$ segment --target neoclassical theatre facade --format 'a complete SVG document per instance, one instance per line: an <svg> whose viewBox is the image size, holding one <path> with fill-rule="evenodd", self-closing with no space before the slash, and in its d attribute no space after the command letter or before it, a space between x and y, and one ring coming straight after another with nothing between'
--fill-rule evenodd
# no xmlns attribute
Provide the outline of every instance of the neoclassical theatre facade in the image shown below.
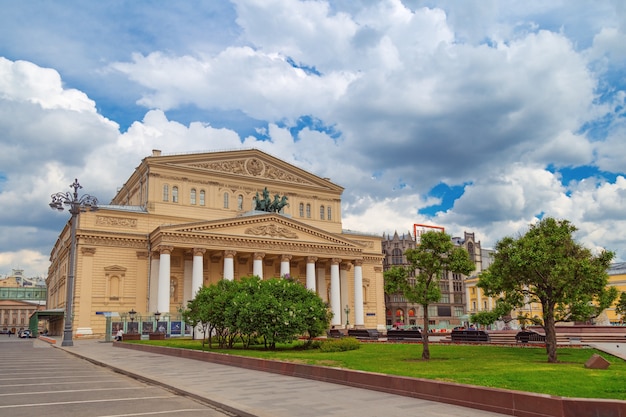
<svg viewBox="0 0 626 417"><path fill-rule="evenodd" d="M146 318L158 311L164 317L176 314L193 298L198 289L223 279L232 280L251 275L264 278L289 276L319 294L333 312L332 325L339 328L348 326L384 330L385 320L381 237L342 230L341 216L342 187L258 150L253 149L221 152L163 155L158 151L143 159L109 205L101 205L97 211L87 211L78 215L73 319L73 332L78 337L101 337L106 331L105 312L123 315L133 309ZM52 250L48 278L48 309L65 308L71 229L69 221ZM278 212L257 210L260 201L289 203ZM62 333L62 324L58 322L56 332Z"/></svg>

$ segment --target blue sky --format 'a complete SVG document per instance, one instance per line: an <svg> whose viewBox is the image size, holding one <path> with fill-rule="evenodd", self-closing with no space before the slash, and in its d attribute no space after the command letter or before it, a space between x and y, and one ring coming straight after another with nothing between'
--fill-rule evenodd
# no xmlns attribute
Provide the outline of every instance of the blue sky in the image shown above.
<svg viewBox="0 0 626 417"><path fill-rule="evenodd" d="M49 252L68 217L48 210L50 194L65 190L78 177L86 192L107 203L143 158L156 148L168 153L218 150L255 147L344 186L342 219L345 228L370 233L409 233L414 223L439 225L455 236L472 231L486 248L505 236L517 235L542 216L570 219L579 229L577 238L593 250L615 250L618 260L626 260L625 169L626 7L622 1L463 1L383 0L379 1L209 0L194 2L90 2L0 1L0 206L0 276L22 267L27 275L46 275Z"/></svg>

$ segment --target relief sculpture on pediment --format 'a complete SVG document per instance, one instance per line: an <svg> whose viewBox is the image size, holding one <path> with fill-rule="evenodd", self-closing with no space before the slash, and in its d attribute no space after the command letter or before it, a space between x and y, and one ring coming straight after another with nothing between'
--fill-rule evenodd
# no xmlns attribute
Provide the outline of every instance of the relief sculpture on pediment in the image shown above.
<svg viewBox="0 0 626 417"><path fill-rule="evenodd" d="M189 164L191 166L206 169L214 171L225 172L232 174L257 177L290 182L304 184L311 184L310 181L288 172L283 169L273 166L267 164L263 161L257 158L248 158L246 159L198 163Z"/></svg>
<svg viewBox="0 0 626 417"><path fill-rule="evenodd" d="M298 235L289 229L285 227L274 224L267 225L261 225L253 227L247 228L244 233L257 236L262 236L279 237L297 239Z"/></svg>

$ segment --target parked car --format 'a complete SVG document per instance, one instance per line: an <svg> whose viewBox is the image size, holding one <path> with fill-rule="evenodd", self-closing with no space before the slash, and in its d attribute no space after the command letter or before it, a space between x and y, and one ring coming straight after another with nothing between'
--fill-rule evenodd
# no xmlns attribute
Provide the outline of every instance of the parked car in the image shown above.
<svg viewBox="0 0 626 417"><path fill-rule="evenodd" d="M31 333L30 330L23 330L19 335L20 338L29 338L31 337Z"/></svg>

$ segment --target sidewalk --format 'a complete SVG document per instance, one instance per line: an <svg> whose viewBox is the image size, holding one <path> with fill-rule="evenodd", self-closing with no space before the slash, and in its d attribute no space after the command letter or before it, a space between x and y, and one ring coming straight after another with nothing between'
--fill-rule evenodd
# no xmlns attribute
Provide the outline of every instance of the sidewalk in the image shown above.
<svg viewBox="0 0 626 417"><path fill-rule="evenodd" d="M495 417L505 415L441 403L301 378L293 377L182 358L113 347L112 343L94 340L75 340L73 347L61 347L61 340L57 339L53 345L70 353L125 374L160 385L189 396L198 398L244 417L316 417L320 416L343 417L358 415L362 417L404 417L416 415L423 417ZM37 339L35 343L47 343Z"/></svg>

